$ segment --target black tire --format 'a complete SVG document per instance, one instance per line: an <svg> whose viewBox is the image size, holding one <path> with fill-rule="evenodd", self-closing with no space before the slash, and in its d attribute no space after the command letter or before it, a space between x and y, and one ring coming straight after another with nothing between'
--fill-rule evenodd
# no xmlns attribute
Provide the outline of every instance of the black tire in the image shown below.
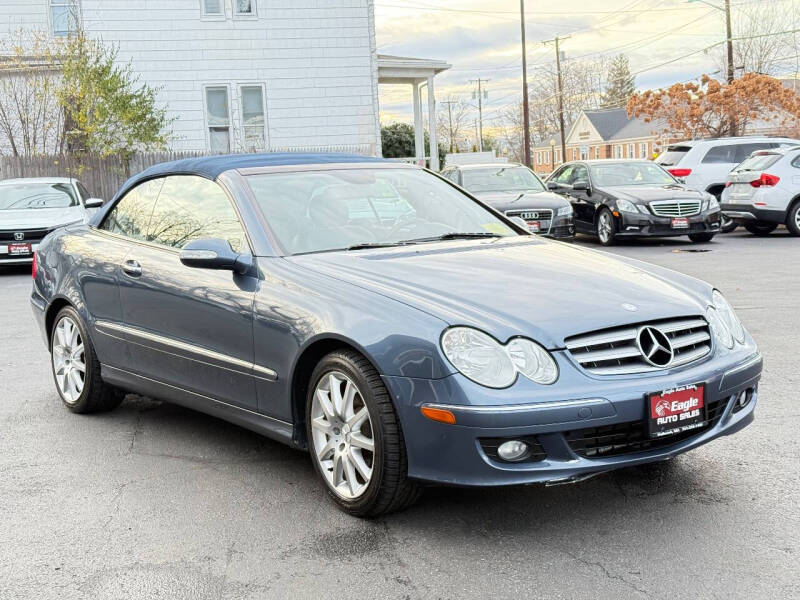
<svg viewBox="0 0 800 600"><path fill-rule="evenodd" d="M602 246L613 246L617 241L616 235L617 231L617 226L616 221L612 213L609 209L604 207L600 211L597 217L595 227L595 234ZM605 232L600 229L604 225L606 218L611 230Z"/></svg>
<svg viewBox="0 0 800 600"><path fill-rule="evenodd" d="M312 462L329 495L341 509L352 515L360 517L374 517L405 509L416 501L421 491L420 486L407 477L407 457L405 443L400 423L390 396L379 375L369 361L355 351L342 350L329 353L318 363L311 376L306 403L306 433ZM358 498L350 499L344 498L334 492L315 453L311 427L312 400L319 383L332 372L342 373L354 382L369 413L374 446L372 462L372 475L365 491Z"/></svg>
<svg viewBox="0 0 800 600"><path fill-rule="evenodd" d="M707 243L711 241L715 237L716 233L707 233L697 233L689 234L688 236L691 241L695 243Z"/></svg>
<svg viewBox="0 0 800 600"><path fill-rule="evenodd" d="M777 224L760 221L753 221L751 222L747 222L744 226L747 231L754 235L761 237L767 236L773 232L777 228Z"/></svg>
<svg viewBox="0 0 800 600"><path fill-rule="evenodd" d="M123 401L124 393L118 389L105 383L101 377L101 367L85 325L78 312L71 305L61 309L55 318L50 336L51 368L57 392L63 403L71 412L81 414L109 411L117 407ZM68 399L62 391L56 373L54 353L58 342L57 333L60 323L67 319L77 327L83 347L83 363L85 367L82 391L75 399Z"/></svg>
<svg viewBox="0 0 800 600"><path fill-rule="evenodd" d="M721 233L731 233L737 229L738 223L734 220L728 217L723 214L721 217L721 227L720 229Z"/></svg>
<svg viewBox="0 0 800 600"><path fill-rule="evenodd" d="M797 200L790 208L787 214L786 225L788 231L794 236L800 236L800 200Z"/></svg>

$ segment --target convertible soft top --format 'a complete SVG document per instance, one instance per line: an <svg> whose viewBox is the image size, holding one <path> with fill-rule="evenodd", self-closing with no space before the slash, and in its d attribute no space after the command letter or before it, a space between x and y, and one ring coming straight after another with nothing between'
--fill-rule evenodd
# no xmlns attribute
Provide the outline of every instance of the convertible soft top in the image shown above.
<svg viewBox="0 0 800 600"><path fill-rule="evenodd" d="M92 219L93 224L99 223L105 214L123 194L141 182L152 178L173 175L195 175L214 180L222 173L231 170L244 168L278 166L368 162L388 162L386 159L352 154L336 153L262 153L258 154L239 154L217 155L189 158L156 164L129 178L115 195L113 199L97 212Z"/></svg>

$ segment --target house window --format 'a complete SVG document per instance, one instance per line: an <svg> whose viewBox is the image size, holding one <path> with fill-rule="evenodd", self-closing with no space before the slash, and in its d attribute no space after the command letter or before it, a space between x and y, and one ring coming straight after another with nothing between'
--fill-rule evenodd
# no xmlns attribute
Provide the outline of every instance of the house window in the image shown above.
<svg viewBox="0 0 800 600"><path fill-rule="evenodd" d="M223 0L201 0L203 10L203 14L207 16L219 16L223 15Z"/></svg>
<svg viewBox="0 0 800 600"><path fill-rule="evenodd" d="M234 0L234 4L235 14L239 16L250 16L255 15L255 8L256 0Z"/></svg>
<svg viewBox="0 0 800 600"><path fill-rule="evenodd" d="M206 87L206 104L207 122L209 134L209 148L212 153L225 153L230 152L231 148L230 123L230 116L227 87L222 86Z"/></svg>
<svg viewBox="0 0 800 600"><path fill-rule="evenodd" d="M595 159L599 159L600 157L599 146L595 146L594 149L594 157Z"/></svg>
<svg viewBox="0 0 800 600"><path fill-rule="evenodd" d="M628 144L628 158L635 158L635 153L634 155L635 149L635 144L630 143L632 144Z"/></svg>
<svg viewBox="0 0 800 600"><path fill-rule="evenodd" d="M50 17L52 34L55 36L66 36L79 30L80 22L80 10L77 0L50 0Z"/></svg>
<svg viewBox="0 0 800 600"><path fill-rule="evenodd" d="M640 158L644 159L648 158L647 153L647 144L648 143L644 142L640 144Z"/></svg>
<svg viewBox="0 0 800 600"><path fill-rule="evenodd" d="M264 98L263 89L261 85L241 86L241 107L243 136L244 148L249 151L264 150L266 146L265 123Z"/></svg>
<svg viewBox="0 0 800 600"><path fill-rule="evenodd" d="M623 149L622 145L616 145L614 149L615 151L615 158L622 158L623 156Z"/></svg>

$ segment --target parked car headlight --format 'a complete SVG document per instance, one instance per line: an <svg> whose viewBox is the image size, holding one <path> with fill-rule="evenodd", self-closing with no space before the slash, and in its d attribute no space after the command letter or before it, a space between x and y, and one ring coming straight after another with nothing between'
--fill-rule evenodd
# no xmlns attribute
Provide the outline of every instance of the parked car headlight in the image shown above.
<svg viewBox="0 0 800 600"><path fill-rule="evenodd" d="M504 388L513 384L519 373L537 383L546 384L552 383L557 379L558 371L556 364L547 351L531 340L523 338L515 338L505 346L486 333L469 327L454 327L445 331L441 339L441 347L446 357L461 374L481 385L493 388Z"/></svg>
<svg viewBox="0 0 800 600"><path fill-rule="evenodd" d="M716 308L709 306L706 312L707 319L710 325L713 334L719 343L727 349L732 349L734 341L732 334L723 320Z"/></svg>
<svg viewBox="0 0 800 600"><path fill-rule="evenodd" d="M562 216L569 216L573 214L573 210L571 205L570 205L559 208L557 211L557 216L561 217Z"/></svg>
<svg viewBox="0 0 800 600"><path fill-rule="evenodd" d="M702 204L702 209L703 211L719 209L719 203L714 195L709 193L705 193L705 198Z"/></svg>
<svg viewBox="0 0 800 600"><path fill-rule="evenodd" d="M616 205L619 211L633 213L639 212L635 205L631 202L627 200L621 199L616 200Z"/></svg>
<svg viewBox="0 0 800 600"><path fill-rule="evenodd" d="M745 338L745 331L743 326L733 309L724 297L719 291L714 290L712 294L712 302L720 317L735 340L740 343L743 343Z"/></svg>

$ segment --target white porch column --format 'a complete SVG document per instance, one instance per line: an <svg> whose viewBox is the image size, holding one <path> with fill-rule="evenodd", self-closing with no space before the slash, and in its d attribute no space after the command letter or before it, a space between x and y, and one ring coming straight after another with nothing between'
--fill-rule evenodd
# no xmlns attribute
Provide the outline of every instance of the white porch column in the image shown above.
<svg viewBox="0 0 800 600"><path fill-rule="evenodd" d="M422 112L421 106L420 89L416 80L412 85L414 121L415 141L415 156L418 164L422 161L424 165L425 154L424 143L424 134Z"/></svg>
<svg viewBox="0 0 800 600"><path fill-rule="evenodd" d="M436 127L436 116L434 86L434 76L430 75L427 80L428 109L429 123L430 161L430 168L434 171L439 171L440 166L439 164L438 145Z"/></svg>

